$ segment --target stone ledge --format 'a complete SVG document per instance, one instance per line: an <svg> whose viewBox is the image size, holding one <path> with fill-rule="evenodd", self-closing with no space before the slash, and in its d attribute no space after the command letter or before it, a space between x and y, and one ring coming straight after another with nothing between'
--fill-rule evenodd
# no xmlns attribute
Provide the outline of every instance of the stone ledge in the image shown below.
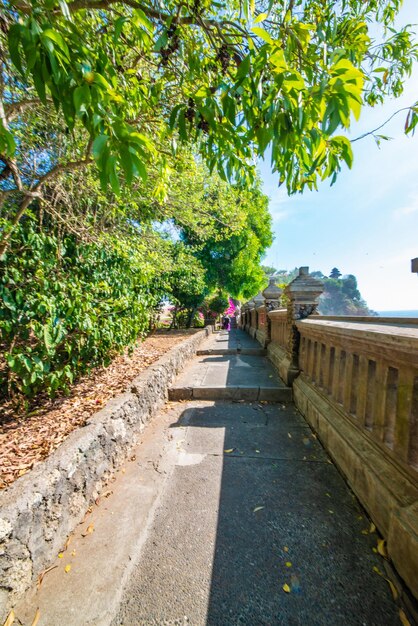
<svg viewBox="0 0 418 626"><path fill-rule="evenodd" d="M206 328L177 345L140 374L130 385L130 390L114 398L101 410L92 416L84 426L73 431L58 449L43 462L35 466L33 470L0 493L0 622L11 606L63 547L66 538L82 520L90 503L97 498L103 486L115 470L126 458L137 442L147 423L167 399L168 388L174 378L196 352L198 347L212 330Z"/></svg>
<svg viewBox="0 0 418 626"><path fill-rule="evenodd" d="M299 374L299 370L292 365L288 354L286 350L274 342L270 342L267 347L267 352L269 360L272 362L278 371L281 379L285 382L286 385L291 386Z"/></svg>
<svg viewBox="0 0 418 626"><path fill-rule="evenodd" d="M412 478L398 467L356 427L346 418L341 410L323 394L306 380L302 373L292 386L296 406L319 436L324 446L345 476L349 484L373 520L380 532L388 540L388 553L399 573L416 598L418 597L418 481Z"/></svg>
<svg viewBox="0 0 418 626"><path fill-rule="evenodd" d="M267 338L265 330L258 329L255 334L255 338L260 344L263 348L265 348L267 344Z"/></svg>

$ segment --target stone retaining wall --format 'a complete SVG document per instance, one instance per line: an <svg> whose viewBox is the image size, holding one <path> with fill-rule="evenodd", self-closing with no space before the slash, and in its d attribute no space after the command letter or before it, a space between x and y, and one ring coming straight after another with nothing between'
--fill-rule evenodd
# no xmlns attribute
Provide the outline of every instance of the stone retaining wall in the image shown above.
<svg viewBox="0 0 418 626"><path fill-rule="evenodd" d="M32 471L18 480L0 494L0 622L9 608L28 587L40 572L44 570L62 548L67 537L82 520L90 503L97 498L103 486L115 470L125 459L137 442L147 423L166 400L168 388L174 378L195 353L202 340L211 332L211 328L206 328L177 345L138 376L130 385L130 390L110 401L105 408L93 415L84 426L72 432L61 446L43 462L35 466Z"/></svg>

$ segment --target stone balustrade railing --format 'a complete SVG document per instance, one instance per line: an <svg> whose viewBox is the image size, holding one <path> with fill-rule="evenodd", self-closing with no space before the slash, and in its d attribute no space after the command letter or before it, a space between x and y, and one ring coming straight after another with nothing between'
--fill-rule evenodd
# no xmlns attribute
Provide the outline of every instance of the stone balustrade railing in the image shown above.
<svg viewBox="0 0 418 626"><path fill-rule="evenodd" d="M334 317L317 315L318 298L323 285L308 275L308 268L301 268L299 276L285 288L288 304L287 309L279 309L277 295L261 304L259 295L241 310L241 326L266 347L269 358L276 366L282 379L292 387L296 405L316 432L368 512L387 543L389 555L401 576L418 599L418 319L366 317Z"/></svg>
<svg viewBox="0 0 418 626"><path fill-rule="evenodd" d="M340 408L351 421L406 470L418 470L418 327L381 325L377 323L355 322L343 318L338 321L319 317L296 322L300 337L299 367L305 378Z"/></svg>
<svg viewBox="0 0 418 626"><path fill-rule="evenodd" d="M269 312L268 316L270 320L271 327L270 336L270 341L275 344L279 346L284 350L286 350L289 343L289 333L288 314L287 309L280 309Z"/></svg>

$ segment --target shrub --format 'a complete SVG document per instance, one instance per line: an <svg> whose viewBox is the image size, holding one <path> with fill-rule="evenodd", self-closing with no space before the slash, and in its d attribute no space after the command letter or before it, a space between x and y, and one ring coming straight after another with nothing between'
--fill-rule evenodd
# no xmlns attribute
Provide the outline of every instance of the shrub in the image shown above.
<svg viewBox="0 0 418 626"><path fill-rule="evenodd" d="M115 353L134 342L147 331L151 306L155 303L147 287L146 265L135 249L119 242L83 243L70 234L60 239L55 235L37 231L33 224L27 219L15 232L11 251L0 259L0 294L3 304L0 310L0 336L5 362L0 370L2 389L9 393L18 392L31 396L43 390L52 395L59 389L66 389L76 376L97 365L106 364Z"/></svg>

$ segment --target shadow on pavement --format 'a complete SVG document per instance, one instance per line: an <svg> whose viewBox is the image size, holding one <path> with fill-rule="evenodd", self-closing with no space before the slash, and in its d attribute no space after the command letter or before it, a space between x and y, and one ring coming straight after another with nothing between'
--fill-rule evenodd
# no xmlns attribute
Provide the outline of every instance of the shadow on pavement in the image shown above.
<svg viewBox="0 0 418 626"><path fill-rule="evenodd" d="M175 427L188 427L184 453L192 458L202 455L202 460L191 468L183 467L180 485L187 481L187 470L195 472L193 480L208 485L212 477L220 475L219 503L208 486L206 493L196 493L196 529L204 523L204 512L199 519L199 498L215 499L211 505L218 508L214 556L206 618L206 626L244 625L253 626L294 625L329 626L363 625L392 626L399 623L398 612L385 581L372 568L384 569L381 560L372 550L376 543L376 534L364 534L370 524L359 504L303 419L292 406L217 402L211 406L186 408Z"/></svg>

